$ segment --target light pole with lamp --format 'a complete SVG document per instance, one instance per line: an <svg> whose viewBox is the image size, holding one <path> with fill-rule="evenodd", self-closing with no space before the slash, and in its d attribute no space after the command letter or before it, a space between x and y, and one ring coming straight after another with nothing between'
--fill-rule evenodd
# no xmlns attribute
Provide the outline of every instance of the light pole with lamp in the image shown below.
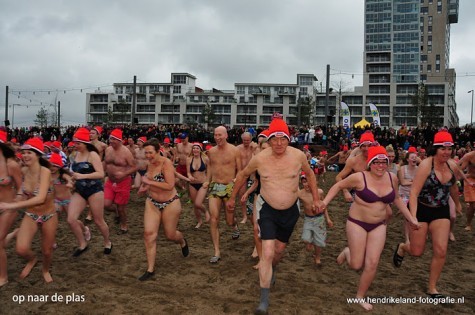
<svg viewBox="0 0 475 315"><path fill-rule="evenodd" d="M473 105L474 95L474 91L473 89L467 92L472 94L471 109L470 124L473 125Z"/></svg>

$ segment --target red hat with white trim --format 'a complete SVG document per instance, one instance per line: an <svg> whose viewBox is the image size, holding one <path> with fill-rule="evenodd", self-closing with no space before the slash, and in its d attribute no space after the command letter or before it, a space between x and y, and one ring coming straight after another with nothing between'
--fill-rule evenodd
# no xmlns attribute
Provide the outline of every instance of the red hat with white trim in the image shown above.
<svg viewBox="0 0 475 315"><path fill-rule="evenodd" d="M99 135L102 134L103 130L103 128L99 126L96 126L92 129L95 130L96 130Z"/></svg>
<svg viewBox="0 0 475 315"><path fill-rule="evenodd" d="M147 141L147 138L144 136L140 137L139 137L137 141L140 141L144 143Z"/></svg>
<svg viewBox="0 0 475 315"><path fill-rule="evenodd" d="M51 145L55 148L61 150L61 143L58 141L53 141Z"/></svg>
<svg viewBox="0 0 475 315"><path fill-rule="evenodd" d="M258 136L259 137L261 137L268 138L269 134L269 129L266 129L262 131Z"/></svg>
<svg viewBox="0 0 475 315"><path fill-rule="evenodd" d="M78 142L89 144L91 143L90 138L90 133L88 129L84 127L80 127L82 128L78 128L76 132L74 133L73 137L73 141Z"/></svg>
<svg viewBox="0 0 475 315"><path fill-rule="evenodd" d="M113 138L117 140L122 141L123 139L123 134L122 130L118 129L114 129L110 134L109 138Z"/></svg>
<svg viewBox="0 0 475 315"><path fill-rule="evenodd" d="M0 143L6 143L7 141L7 132L3 130L0 130Z"/></svg>
<svg viewBox="0 0 475 315"><path fill-rule="evenodd" d="M359 145L359 146L368 144L370 145L374 143L375 141L373 133L370 131L366 131L360 136Z"/></svg>
<svg viewBox="0 0 475 315"><path fill-rule="evenodd" d="M49 148L47 149L51 149L52 143L51 141L48 141L44 142L44 147Z"/></svg>
<svg viewBox="0 0 475 315"><path fill-rule="evenodd" d="M440 131L436 133L434 137L434 141L433 145L436 146L442 146L446 147L453 146L454 144L452 136L449 132L445 131Z"/></svg>
<svg viewBox="0 0 475 315"><path fill-rule="evenodd" d="M34 137L29 139L21 146L20 150L33 150L41 154L44 154L44 145L42 140L38 137Z"/></svg>
<svg viewBox="0 0 475 315"><path fill-rule="evenodd" d="M368 148L368 152L367 165L369 166L374 160L379 159L385 159L389 164L389 158L388 158L386 149L382 146L376 146Z"/></svg>
<svg viewBox="0 0 475 315"><path fill-rule="evenodd" d="M279 118L274 118L276 119L272 120L269 126L269 133L268 138L277 137L284 137L288 139L290 142L290 133L287 125L284 120Z"/></svg>
<svg viewBox="0 0 475 315"><path fill-rule="evenodd" d="M49 162L54 166L59 167L57 168L62 168L64 165L60 154L56 153L52 153L49 159Z"/></svg>
<svg viewBox="0 0 475 315"><path fill-rule="evenodd" d="M197 142L193 142L195 143L192 143L192 147L196 146L200 148L201 151L203 151L203 147L201 143Z"/></svg>

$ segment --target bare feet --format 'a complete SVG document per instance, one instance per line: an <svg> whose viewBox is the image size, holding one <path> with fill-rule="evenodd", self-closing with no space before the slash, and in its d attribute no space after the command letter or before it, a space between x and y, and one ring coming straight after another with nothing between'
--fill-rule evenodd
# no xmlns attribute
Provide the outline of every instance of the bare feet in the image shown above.
<svg viewBox="0 0 475 315"><path fill-rule="evenodd" d="M337 262L340 266L341 265L345 262L346 262L346 252L349 251L349 248L347 247L346 246L338 256L337 258Z"/></svg>
<svg viewBox="0 0 475 315"><path fill-rule="evenodd" d="M318 266L321 265L321 261L320 256L314 255L313 256L315 264L316 265Z"/></svg>
<svg viewBox="0 0 475 315"><path fill-rule="evenodd" d="M365 309L367 311L371 311L373 309L373 305L369 303L367 303L363 302L365 303L360 303L358 304L364 308L362 309Z"/></svg>
<svg viewBox="0 0 475 315"><path fill-rule="evenodd" d="M14 231L8 234L7 235L5 238L5 248L8 245L11 240L17 236L19 229L20 228L16 228Z"/></svg>
<svg viewBox="0 0 475 315"><path fill-rule="evenodd" d="M210 214L209 211L205 211L205 222L209 223L207 222L209 222L211 217L210 218Z"/></svg>
<svg viewBox="0 0 475 315"><path fill-rule="evenodd" d="M198 223L195 227L195 229L199 229L201 227L202 223L203 222L198 222Z"/></svg>
<svg viewBox="0 0 475 315"><path fill-rule="evenodd" d="M258 258L258 255L256 247L254 247L253 253L251 255L252 258Z"/></svg>
<svg viewBox="0 0 475 315"><path fill-rule="evenodd" d="M7 284L8 284L8 280L7 279L5 280L0 280L0 288L1 288Z"/></svg>
<svg viewBox="0 0 475 315"><path fill-rule="evenodd" d="M455 237L453 233L454 232L450 232L449 239L451 241L456 241Z"/></svg>
<svg viewBox="0 0 475 315"><path fill-rule="evenodd" d="M23 269L19 277L22 279L26 278L30 273L33 268L36 264L37 262L37 258L35 257L28 261L26 265Z"/></svg>
<svg viewBox="0 0 475 315"><path fill-rule="evenodd" d="M240 222L240 224L245 224L247 222L247 218L243 218Z"/></svg>
<svg viewBox="0 0 475 315"><path fill-rule="evenodd" d="M471 226L466 226L465 229L467 231L471 231L472 230Z"/></svg>
<svg viewBox="0 0 475 315"><path fill-rule="evenodd" d="M251 268L254 268L252 269L258 270L259 268L259 266L260 262L259 262Z"/></svg>
<svg viewBox="0 0 475 315"><path fill-rule="evenodd" d="M43 276L46 283L50 283L53 282L52 276L51 276L49 271L45 272L43 272Z"/></svg>

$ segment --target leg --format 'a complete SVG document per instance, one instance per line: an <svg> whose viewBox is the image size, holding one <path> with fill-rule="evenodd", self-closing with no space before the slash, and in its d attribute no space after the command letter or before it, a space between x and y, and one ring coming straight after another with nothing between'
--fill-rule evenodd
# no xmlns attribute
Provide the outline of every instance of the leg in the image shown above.
<svg viewBox="0 0 475 315"><path fill-rule="evenodd" d="M156 243L158 232L160 226L161 220L161 212L154 206L148 198L145 203L144 222L144 242L146 251L147 261L147 272L152 273L154 272L155 261L156 255Z"/></svg>
<svg viewBox="0 0 475 315"><path fill-rule="evenodd" d="M208 222L209 222L210 218L210 214L209 213L206 209L203 203L206 197L207 191L208 190L204 188L200 188L197 192L195 200L195 207L197 207L205 216L205 221Z"/></svg>
<svg viewBox="0 0 475 315"><path fill-rule="evenodd" d="M336 261L340 263L342 253L344 256L343 262L346 260L350 268L356 270L360 270L363 266L365 257L366 245L368 233L360 226L353 222L347 221L346 226L346 231L348 242L348 247L343 250ZM340 261L337 260L340 259Z"/></svg>
<svg viewBox="0 0 475 315"><path fill-rule="evenodd" d="M18 254L27 260L27 263L20 275L20 279L23 279L27 277L37 262L37 258L35 254L31 249L32 240L38 229L36 222L29 217L25 215L20 225L19 232L17 237L16 250Z"/></svg>
<svg viewBox="0 0 475 315"><path fill-rule="evenodd" d="M455 203L451 197L449 197L449 201L450 217L450 231L449 238L451 241L455 241L456 240L454 235L453 233L453 229L455 224L456 216L456 208Z"/></svg>
<svg viewBox="0 0 475 315"><path fill-rule="evenodd" d="M465 230L467 231L471 231L472 229L472 221L474 216L475 210L475 202L469 202L466 211L466 225Z"/></svg>
<svg viewBox="0 0 475 315"><path fill-rule="evenodd" d="M449 235L450 231L450 224L449 220L445 219L439 219L431 222L429 226L433 247L433 255L430 267L430 271L428 293L432 294L434 293L438 293L436 286L441 273L443 268L445 264L448 242Z"/></svg>
<svg viewBox="0 0 475 315"><path fill-rule="evenodd" d="M358 298L364 298L366 294L369 287L373 281L375 277L381 254L384 247L386 236L386 228L387 226L383 224L373 230L367 234L365 250L364 264L364 268L362 273L360 279L356 296ZM366 310L370 310L373 308L371 304L367 303L362 303L361 306Z"/></svg>
<svg viewBox="0 0 475 315"><path fill-rule="evenodd" d="M184 239L183 235L177 228L178 223L181 212L181 204L179 198L171 203L162 211L161 218L165 236L167 239L183 246L184 246Z"/></svg>
<svg viewBox="0 0 475 315"><path fill-rule="evenodd" d="M196 202L197 190L191 185L189 185L189 195L191 200L193 204L194 213L197 220L197 224L195 227L195 229L201 227L202 223L201 209L197 206Z"/></svg>
<svg viewBox="0 0 475 315"><path fill-rule="evenodd" d="M259 226L257 222L257 210L256 206L257 198L257 194L254 200L253 217L252 221L253 225L253 232L256 254L259 259L259 261L262 254L262 241L259 236ZM260 262L254 266L253 267L254 269L258 269L259 267Z"/></svg>
<svg viewBox="0 0 475 315"><path fill-rule="evenodd" d="M86 201L77 193L74 193L71 198L71 201L69 205L67 216L67 221L72 231L78 242L78 249L83 249L88 245L84 237L83 230L84 226L80 220L78 220L79 217L86 205Z"/></svg>
<svg viewBox="0 0 475 315"><path fill-rule="evenodd" d="M230 210L226 205L226 201L228 200L224 200L222 201L225 209L225 216L226 222L229 227L233 227L233 231L232 238L233 239L235 240L239 238L240 234L239 229L237 223L235 212L234 210Z"/></svg>
<svg viewBox="0 0 475 315"><path fill-rule="evenodd" d="M220 238L218 225L219 227L219 217L220 211L222 204L222 200L218 198L209 198L209 207L211 219L210 217L210 231L213 244L214 248L214 256L216 257L220 257L219 238Z"/></svg>
<svg viewBox="0 0 475 315"><path fill-rule="evenodd" d="M58 223L58 217L59 216L55 215L46 222L42 224L41 228L42 230L42 245L43 261L42 272L45 282L49 283L53 281L49 271L51 265L52 259L53 249L53 245L55 241L56 234Z"/></svg>
<svg viewBox="0 0 475 315"><path fill-rule="evenodd" d="M428 230L428 224L424 222L420 222L421 227L417 230L411 230L410 235L410 243L403 243L399 244L398 255L403 256L407 253L413 256L419 257L424 253Z"/></svg>
<svg viewBox="0 0 475 315"><path fill-rule="evenodd" d="M275 267L276 267L282 258L285 251L285 249L287 245L287 243L284 243L278 240L275 240L275 249L273 258L272 262L272 266Z"/></svg>
<svg viewBox="0 0 475 315"><path fill-rule="evenodd" d="M314 258L316 266L321 264L321 256L322 248L316 245L313 245L314 249Z"/></svg>
<svg viewBox="0 0 475 315"><path fill-rule="evenodd" d="M109 238L109 228L107 224L104 219L104 193L101 191L94 194L88 198L88 202L90 206L93 216L94 221L96 225L100 231L104 239L104 247L111 248L112 243Z"/></svg>
<svg viewBox="0 0 475 315"><path fill-rule="evenodd" d="M266 314L269 304L269 295L271 283L272 275L272 264L274 260L274 256L276 245L276 240L262 240L262 254L261 259L259 265L259 275L261 292L260 299L260 303L256 310L256 313Z"/></svg>
<svg viewBox="0 0 475 315"><path fill-rule="evenodd" d="M125 232L128 231L128 220L127 213L126 204L120 204L122 205L117 205L117 210L119 215L120 223L119 230L120 228L121 232Z"/></svg>
<svg viewBox="0 0 475 315"><path fill-rule="evenodd" d="M0 215L0 288L8 282L7 265L7 257L6 253L7 239L8 232L15 221L17 214L16 212L8 211Z"/></svg>
<svg viewBox="0 0 475 315"><path fill-rule="evenodd" d="M240 200L241 205L242 219L240 222L241 224L245 224L247 221L247 212L246 201L242 202ZM246 192L247 188L247 185L243 185L240 189L238 193L238 199L241 200L242 195Z"/></svg>

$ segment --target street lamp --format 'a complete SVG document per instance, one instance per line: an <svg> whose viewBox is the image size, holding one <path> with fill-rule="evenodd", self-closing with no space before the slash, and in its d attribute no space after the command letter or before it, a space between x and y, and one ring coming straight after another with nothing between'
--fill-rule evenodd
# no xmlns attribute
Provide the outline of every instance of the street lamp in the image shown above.
<svg viewBox="0 0 475 315"><path fill-rule="evenodd" d="M474 91L473 89L467 92L472 94L471 110L470 123L472 126L473 124L473 105L474 95Z"/></svg>

